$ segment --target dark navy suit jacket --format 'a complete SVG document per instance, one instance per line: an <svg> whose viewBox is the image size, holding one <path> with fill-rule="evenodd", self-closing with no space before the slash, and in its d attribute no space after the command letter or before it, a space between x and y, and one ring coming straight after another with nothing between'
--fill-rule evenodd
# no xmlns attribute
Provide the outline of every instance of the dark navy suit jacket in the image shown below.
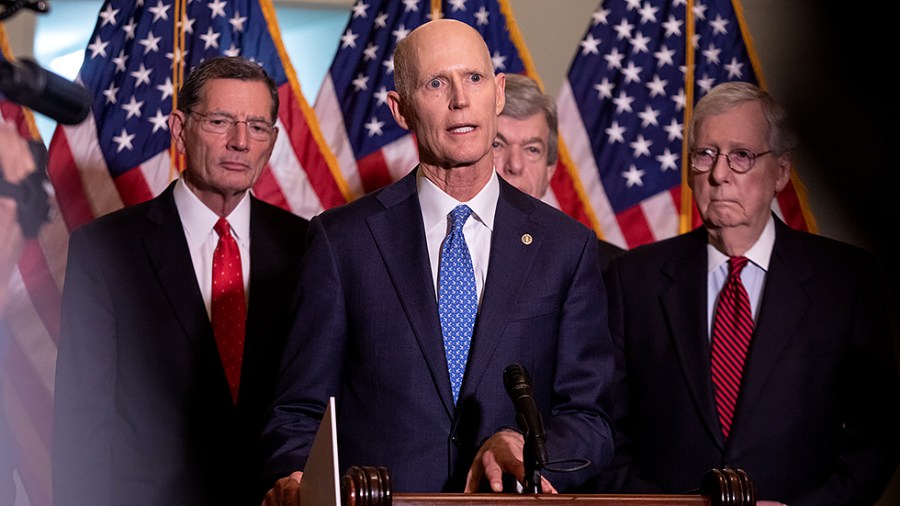
<svg viewBox="0 0 900 506"><path fill-rule="evenodd" d="M264 439L270 453L269 470L273 480L303 468L328 397L335 396L341 471L352 465L387 466L395 491L435 492L462 491L473 456L481 443L503 426L515 426L515 410L503 387L502 372L509 363L522 363L534 379L535 398L543 414L550 460L587 458L592 464L579 472L564 474L544 473L562 490L598 471L611 458L612 440L607 408L613 364L606 315L606 298L598 263L597 240L593 232L557 210L530 197L501 180L487 276L458 405L453 404L414 171L396 183L342 207L327 211L312 219L309 248L302 267L301 296L296 324L286 349L278 400ZM529 233L533 241L522 240Z"/></svg>

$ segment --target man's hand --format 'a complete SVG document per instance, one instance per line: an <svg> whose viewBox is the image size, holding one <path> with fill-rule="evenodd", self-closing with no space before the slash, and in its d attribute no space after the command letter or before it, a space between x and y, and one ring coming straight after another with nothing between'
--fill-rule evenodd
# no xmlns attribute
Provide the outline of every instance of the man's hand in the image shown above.
<svg viewBox="0 0 900 506"><path fill-rule="evenodd" d="M504 473L514 476L519 483L523 482L525 470L523 460L524 437L516 432L504 430L496 433L483 444L476 455L467 477L465 492L470 493L478 492L480 482L483 477L487 479L493 492L503 492L503 485L502 478ZM541 481L543 493L558 493L546 478L542 476Z"/></svg>
<svg viewBox="0 0 900 506"><path fill-rule="evenodd" d="M299 485L302 478L303 472L297 471L287 477L279 479L271 489L267 493L262 503L262 506L299 506Z"/></svg>
<svg viewBox="0 0 900 506"><path fill-rule="evenodd" d="M13 124L0 122L0 157L0 175L8 182L14 184L20 183L30 174L37 170L27 141L21 137Z"/></svg>

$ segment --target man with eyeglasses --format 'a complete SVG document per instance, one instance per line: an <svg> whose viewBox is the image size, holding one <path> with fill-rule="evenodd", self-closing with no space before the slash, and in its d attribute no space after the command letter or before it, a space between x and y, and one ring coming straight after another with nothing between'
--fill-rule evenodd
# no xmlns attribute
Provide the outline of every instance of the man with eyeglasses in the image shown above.
<svg viewBox="0 0 900 506"><path fill-rule="evenodd" d="M205 60L190 71L169 120L172 142L185 161L185 171L155 199L104 216L72 233L62 303L61 337L56 374L53 464L54 505L166 505L259 504L262 500L258 440L273 393L274 384L292 313L292 302L308 221L255 198L249 191L267 164L277 136L278 93L274 83L259 65L238 56Z"/></svg>
<svg viewBox="0 0 900 506"><path fill-rule="evenodd" d="M544 199L558 160L558 116L554 98L542 92L536 81L527 76L519 74L506 74L506 102L498 118L497 135L493 143L494 165L499 175L518 189L536 198ZM609 242L598 239L601 270L605 271L611 258L625 250Z"/></svg>
<svg viewBox="0 0 900 506"><path fill-rule="evenodd" d="M687 234L634 249L614 258L605 277L609 294L610 326L616 353L615 410L616 456L601 477L600 491L623 493L684 493L693 490L708 469L729 466L745 470L756 486L761 505L825 506L874 504L885 489L897 463L898 383L886 303L873 257L861 249L823 237L790 229L772 211L773 198L789 183L795 137L787 128L785 111L765 92L752 84L735 82L715 86L694 108L687 139L691 156L688 181L704 226Z"/></svg>

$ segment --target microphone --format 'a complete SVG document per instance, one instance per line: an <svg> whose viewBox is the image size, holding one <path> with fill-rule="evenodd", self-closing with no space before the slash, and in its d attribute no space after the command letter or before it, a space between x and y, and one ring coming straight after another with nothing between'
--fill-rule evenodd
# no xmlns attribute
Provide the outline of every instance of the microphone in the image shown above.
<svg viewBox="0 0 900 506"><path fill-rule="evenodd" d="M10 100L47 116L63 124L77 124L83 121L91 111L92 98L88 91L82 86L44 69L31 59L23 58L17 61L0 60L0 91Z"/></svg>
<svg viewBox="0 0 900 506"><path fill-rule="evenodd" d="M523 486L526 493L541 493L540 469L548 465L548 456L546 448L546 437L541 416L534 399L532 379L525 367L516 363L506 367L503 372L503 384L516 409L516 420L519 427L524 433L525 443L523 454L523 460L525 468L525 478Z"/></svg>

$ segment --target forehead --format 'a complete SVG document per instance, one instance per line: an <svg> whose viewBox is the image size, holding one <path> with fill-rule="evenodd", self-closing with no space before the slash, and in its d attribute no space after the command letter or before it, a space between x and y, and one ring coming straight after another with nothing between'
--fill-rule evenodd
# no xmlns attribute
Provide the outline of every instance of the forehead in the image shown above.
<svg viewBox="0 0 900 506"><path fill-rule="evenodd" d="M199 102L209 111L240 113L251 115L269 116L272 105L272 99L267 85L260 81L245 81L237 79L210 79L204 86Z"/></svg>
<svg viewBox="0 0 900 506"><path fill-rule="evenodd" d="M531 142L536 140L546 143L549 138L549 128L545 117L542 113L538 112L524 119L518 119L505 115L498 116L498 133L508 140L526 141Z"/></svg>
<svg viewBox="0 0 900 506"><path fill-rule="evenodd" d="M732 141L738 143L749 143L765 142L768 131L768 123L761 106L758 102L745 102L719 114L709 116L700 121L697 126L697 141L713 140L718 141Z"/></svg>
<svg viewBox="0 0 900 506"><path fill-rule="evenodd" d="M416 63L415 67L419 76L425 77L453 71L477 71L487 75L493 73L493 69L488 51L484 42L480 35L470 28L452 25L443 25L433 27L420 33L416 33L413 41L415 49L413 53Z"/></svg>

